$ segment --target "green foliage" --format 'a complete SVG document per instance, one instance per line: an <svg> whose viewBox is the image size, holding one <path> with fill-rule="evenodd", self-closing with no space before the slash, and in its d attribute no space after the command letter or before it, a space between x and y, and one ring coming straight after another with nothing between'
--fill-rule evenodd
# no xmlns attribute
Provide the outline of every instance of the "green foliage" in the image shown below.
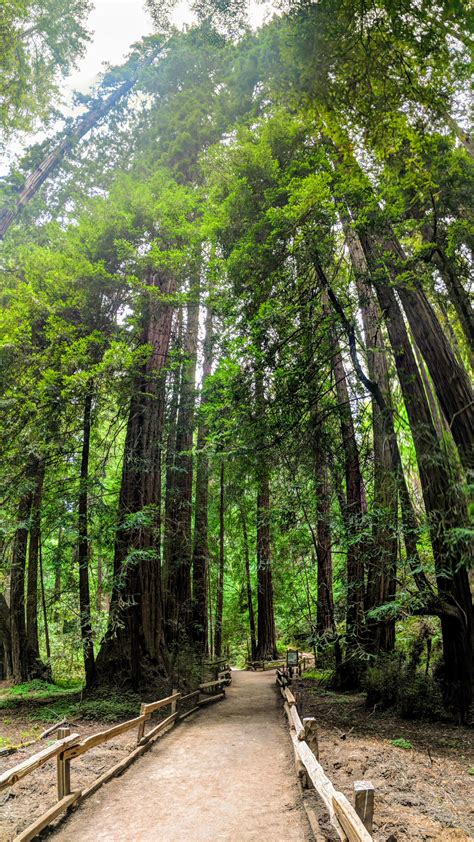
<svg viewBox="0 0 474 842"><path fill-rule="evenodd" d="M397 738L390 740L391 745L405 750L409 750L413 749L413 747L410 741L405 739L406 738Z"/></svg>
<svg viewBox="0 0 474 842"><path fill-rule="evenodd" d="M378 657L375 662L368 667L365 679L365 687L367 694L367 707L375 706L381 710L394 709L404 718L411 719L436 719L443 716L443 706L441 690L435 678L417 671L412 662L402 661L399 655Z"/></svg>
<svg viewBox="0 0 474 842"><path fill-rule="evenodd" d="M17 0L10 0L2 6L2 47L0 58L0 138L6 139L12 130L30 130L34 128L36 118L44 119L50 116L54 102L60 92L60 79L68 74L83 54L90 36L86 28L86 22L91 6L88 0Z"/></svg>

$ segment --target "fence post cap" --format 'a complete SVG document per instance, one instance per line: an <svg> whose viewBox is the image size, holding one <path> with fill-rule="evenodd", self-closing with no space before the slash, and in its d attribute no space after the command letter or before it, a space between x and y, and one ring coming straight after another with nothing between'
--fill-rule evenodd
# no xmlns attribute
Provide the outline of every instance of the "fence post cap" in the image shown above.
<svg viewBox="0 0 474 842"><path fill-rule="evenodd" d="M369 790L376 790L372 782L368 780L362 780L360 781L354 781L354 788L355 792L359 792Z"/></svg>

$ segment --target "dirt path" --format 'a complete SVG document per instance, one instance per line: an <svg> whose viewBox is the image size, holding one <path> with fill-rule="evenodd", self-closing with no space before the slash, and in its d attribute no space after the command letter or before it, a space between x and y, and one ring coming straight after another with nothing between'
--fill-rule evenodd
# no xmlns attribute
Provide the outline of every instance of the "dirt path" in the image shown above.
<svg viewBox="0 0 474 842"><path fill-rule="evenodd" d="M285 838L286 842L306 842L310 837L305 813L301 806L294 770L291 746L278 695L274 692L274 673L233 672L233 684L228 688L226 699L192 716L160 741L119 778L104 786L57 829L52 838L70 842L144 842L212 842L222 840L229 842L260 841Z"/></svg>

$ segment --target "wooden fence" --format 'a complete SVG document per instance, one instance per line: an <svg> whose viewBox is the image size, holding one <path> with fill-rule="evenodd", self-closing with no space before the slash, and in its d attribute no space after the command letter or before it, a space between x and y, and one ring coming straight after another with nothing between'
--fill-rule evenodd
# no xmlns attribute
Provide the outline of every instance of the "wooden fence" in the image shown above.
<svg viewBox="0 0 474 842"><path fill-rule="evenodd" d="M0 774L0 791L15 784L20 780L56 757L57 782L57 803L36 820L15 838L14 842L30 842L46 827L67 809L82 802L103 784L121 773L153 744L159 735L206 704L225 698L225 687L231 683L231 671L225 663L216 680L200 684L197 690L185 695L174 690L170 696L151 703L142 703L139 716L82 739L78 733L70 733L69 728L58 728L58 738L53 744ZM102 744L113 738L137 727L137 748L104 773L84 790L71 791L71 761L93 748ZM168 715L145 734L146 724L155 712L167 707L170 709ZM184 704L195 700L195 706L181 713L179 709Z"/></svg>
<svg viewBox="0 0 474 842"><path fill-rule="evenodd" d="M284 701L284 708L288 719L295 757L296 770L303 789L313 787L322 801L329 816L331 824L339 838L351 842L371 842L371 837L374 803L374 786L368 781L359 781L355 783L355 808L342 793L337 791L325 773L319 761L318 733L316 719L312 717L300 718L297 708L295 696L289 685L288 678L282 670L276 669L276 680ZM314 826L315 820L307 808L308 817ZM313 827L316 836L321 835L317 828Z"/></svg>

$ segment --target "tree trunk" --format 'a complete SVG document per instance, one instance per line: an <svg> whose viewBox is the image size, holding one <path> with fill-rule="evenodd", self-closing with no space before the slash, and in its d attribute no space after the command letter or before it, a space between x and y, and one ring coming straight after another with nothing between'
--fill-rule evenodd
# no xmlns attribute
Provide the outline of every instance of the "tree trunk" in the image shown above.
<svg viewBox="0 0 474 842"><path fill-rule="evenodd" d="M223 458L221 459L220 470L220 496L219 519L219 566L217 590L216 607L215 640L215 655L218 659L222 654L223 630L223 611L224 577L225 555L224 548L225 526L224 520L225 508L225 471Z"/></svg>
<svg viewBox="0 0 474 842"><path fill-rule="evenodd" d="M366 541L361 536L363 528L365 497L359 459L359 455L351 409L345 369L338 341L332 325L330 331L331 360L335 384L345 462L346 496L344 516L348 537L347 560L347 596L346 623L347 649L348 653L360 644L363 638L364 620L364 561ZM323 304L327 312L328 304L326 295L323 290ZM322 268L317 265L318 275Z"/></svg>
<svg viewBox="0 0 474 842"><path fill-rule="evenodd" d="M207 619L207 574L209 550L208 545L208 507L209 485L209 467L206 449L208 432L208 426L205 413L206 401L206 382L211 372L213 353L212 320L211 307L207 307L204 344L200 416L197 439L195 514L193 557L193 639L197 650L202 654L206 653L208 636Z"/></svg>
<svg viewBox="0 0 474 842"><path fill-rule="evenodd" d="M96 663L99 679L107 681L124 679L136 688L145 677L148 682L166 667L166 651L164 646L160 559L161 454L164 415L165 389L165 368L167 363L172 319L172 307L165 299L176 290L174 277L152 275L148 282L149 286L162 291L165 301L160 302L154 293L145 300L143 319L142 343L151 346L150 356L136 377L130 409L125 446L114 560L114 578L108 632L102 644Z"/></svg>
<svg viewBox="0 0 474 842"><path fill-rule="evenodd" d="M270 486L267 456L264 450L265 436L259 431L259 451L257 458L256 478L257 482L257 505L256 520L257 542L257 581L258 591L257 595L258 617L257 625L258 629L257 658L271 660L277 657L276 636L274 615L271 552L270 519L271 515L270 504ZM255 398L257 417L256 423L260 426L264 423L265 411L264 378L262 370L258 368L255 379Z"/></svg>
<svg viewBox="0 0 474 842"><path fill-rule="evenodd" d="M240 508L242 531L244 553L246 584L249 617L249 623L251 646L251 656L252 660L256 660L257 654L257 642L254 611L250 567L249 544L248 536L247 521L243 504Z"/></svg>
<svg viewBox="0 0 474 842"><path fill-rule="evenodd" d="M444 282L451 302L456 312L471 354L474 355L474 313L469 294L464 287L458 275L456 267L446 254L442 245L435 243L431 255L431 261L438 270ZM433 243L434 233L431 225L423 225L421 231L425 243Z"/></svg>
<svg viewBox="0 0 474 842"><path fill-rule="evenodd" d="M166 617L166 632L168 644L174 646L187 640L189 627L192 616L191 583L192 543L193 456L192 452L195 417L195 386L199 316L199 276L191 284L189 301L187 308L187 318L177 428L173 489L168 526L169 566L167 572Z"/></svg>
<svg viewBox="0 0 474 842"><path fill-rule="evenodd" d="M87 392L84 400L83 421L83 438L81 460L78 510L78 549L77 553L79 573L79 595L81 634L85 675L86 681L86 688L89 689L96 684L96 672L94 655L89 582L89 548L88 525L88 499L89 465L91 423L92 397L92 383L89 383Z"/></svg>
<svg viewBox="0 0 474 842"><path fill-rule="evenodd" d="M332 564L331 511L331 497L329 471L325 454L322 447L315 446L315 453L316 518L316 533L317 543L316 547L317 563L317 605L316 628L318 634L323 638L334 635L335 631Z"/></svg>
<svg viewBox="0 0 474 842"><path fill-rule="evenodd" d="M165 468L164 530L163 549L163 560L162 581L163 593L166 599L167 587L167 578L170 565L171 533L170 518L172 514L172 505L174 490L177 426L182 368L183 311L180 307L175 316L175 335L173 339L172 364L169 376L171 383L171 395L168 403L166 424L167 434Z"/></svg>
<svg viewBox="0 0 474 842"><path fill-rule="evenodd" d="M13 679L17 684L29 680L29 663L25 616L25 577L29 524L33 499L34 489L38 466L38 458L30 453L25 471L25 480L18 506L18 520L13 545L10 585L10 621L12 672Z"/></svg>
<svg viewBox="0 0 474 842"><path fill-rule="evenodd" d="M0 593L0 642L3 651L2 655L3 661L3 679L11 679L13 670L12 663L11 630L10 610L6 599L4 595Z"/></svg>
<svg viewBox="0 0 474 842"><path fill-rule="evenodd" d="M397 539L398 497L398 482L393 470L391 441L396 440L393 425L389 371L381 325L382 317L372 290L368 282L368 268L359 239L351 229L348 219L344 217L343 226L355 276L362 316L367 354L367 366L370 379L377 384L389 412L383 413L376 399L372 395L372 421L374 456L374 475L373 540L368 556L367 586L365 607L368 612L395 599L398 544ZM367 624L367 643L372 652L392 651L395 644L395 619L382 622L375 622L368 619Z"/></svg>
<svg viewBox="0 0 474 842"><path fill-rule="evenodd" d="M467 515L464 502L458 491L459 479L442 444L438 440L422 381L400 308L392 288L379 271L378 243L365 231L360 237L370 271L377 278L376 290L387 326L414 441L434 556L439 596L458 610L458 620L448 616L441 617L444 656L445 700L447 704L458 709L461 717L465 717L472 700L472 603L467 572L470 565L472 550L466 540L460 534L467 525Z"/></svg>
<svg viewBox="0 0 474 842"><path fill-rule="evenodd" d="M49 630L46 601L45 588L43 565L43 561L41 540L41 536L40 534L39 543L39 570L41 589L41 596L43 620L45 640L46 655L48 663L48 667L51 658L51 654Z"/></svg>
<svg viewBox="0 0 474 842"><path fill-rule="evenodd" d="M29 535L27 587L26 612L26 623L27 643L29 651L29 658L33 661L39 661L40 655L38 629L38 562L40 546L41 510L44 474L44 464L43 460L38 460L34 479L35 481L32 500Z"/></svg>

